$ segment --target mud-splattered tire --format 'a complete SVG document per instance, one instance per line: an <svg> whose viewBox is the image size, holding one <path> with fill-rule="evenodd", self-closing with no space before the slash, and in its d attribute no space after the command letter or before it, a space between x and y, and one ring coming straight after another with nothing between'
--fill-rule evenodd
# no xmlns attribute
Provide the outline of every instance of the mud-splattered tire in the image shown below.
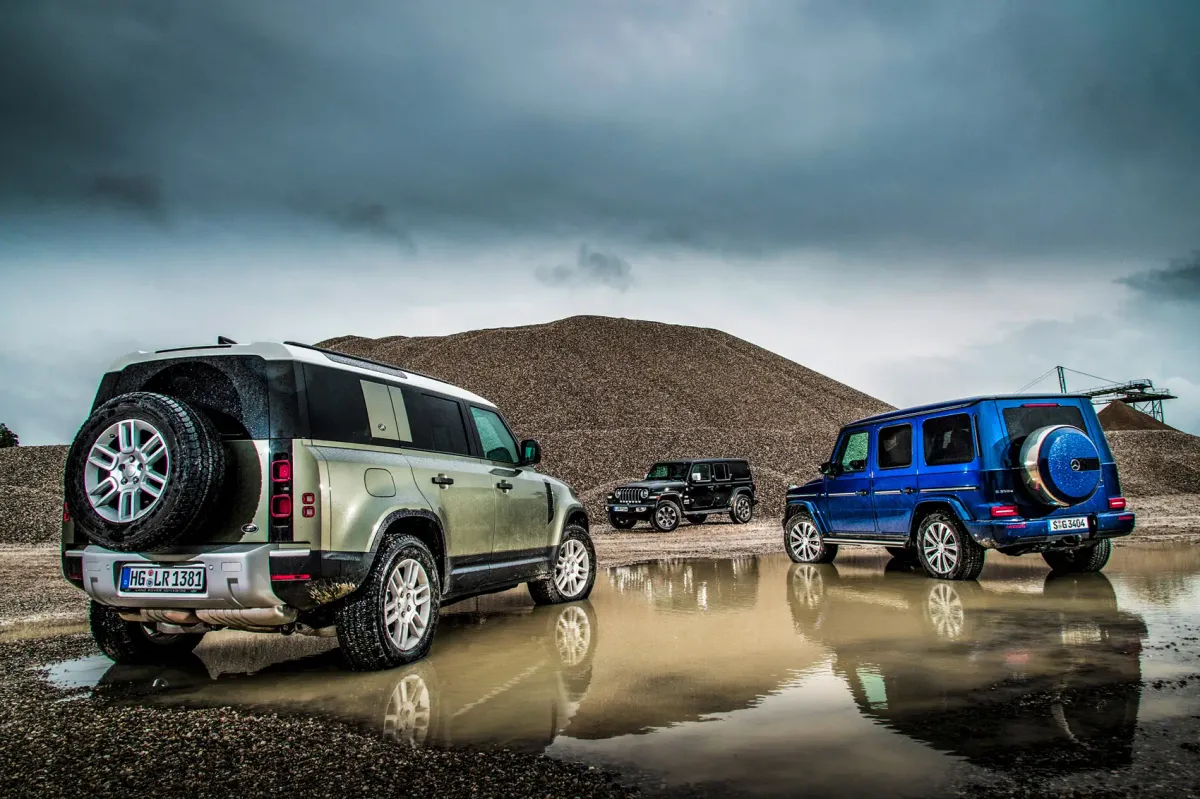
<svg viewBox="0 0 1200 799"><path fill-rule="evenodd" d="M823 536L809 512L805 510L798 510L789 516L784 526L783 538L785 550L794 563L823 564L832 562L838 553L838 545L826 543Z"/></svg>
<svg viewBox="0 0 1200 799"><path fill-rule="evenodd" d="M688 514L684 516L690 524L699 525L705 523L707 520L707 516L703 514Z"/></svg>
<svg viewBox="0 0 1200 799"><path fill-rule="evenodd" d="M193 538L204 526L221 502L227 467L224 447L209 418L179 400L155 392L134 392L118 396L99 407L82 425L68 453L64 475L65 501L78 532L96 544L114 551L155 551Z"/></svg>
<svg viewBox="0 0 1200 799"><path fill-rule="evenodd" d="M660 532L671 532L678 528L682 515L681 507L672 500L662 500L657 504L651 517L651 525Z"/></svg>
<svg viewBox="0 0 1200 799"><path fill-rule="evenodd" d="M1111 556L1112 544L1110 539L1103 539L1092 546L1068 551L1047 551L1042 553L1043 558L1053 571L1065 573L1093 573L1101 571Z"/></svg>
<svg viewBox="0 0 1200 799"><path fill-rule="evenodd" d="M168 665L188 658L203 638L203 633L174 635L159 633L148 626L122 619L117 610L93 601L89 610L89 622L92 635L100 650L119 665Z"/></svg>
<svg viewBox="0 0 1200 799"><path fill-rule="evenodd" d="M596 571L596 557L594 547L587 530L580 526L572 524L565 527L556 555L551 575L545 579L528 582L528 590L535 603L539 605L558 604L586 599L594 586Z"/></svg>
<svg viewBox="0 0 1200 799"><path fill-rule="evenodd" d="M733 522L739 524L745 524L752 520L754 512L754 503L749 494L743 492L735 495L732 499L732 503L730 517Z"/></svg>
<svg viewBox="0 0 1200 799"><path fill-rule="evenodd" d="M427 654L434 638L438 622L441 597L440 582L434 558L424 543L412 536L400 535L386 542L379 552L363 585L334 615L341 650L349 666L356 671L383 670L419 660Z"/></svg>
<svg viewBox="0 0 1200 799"><path fill-rule="evenodd" d="M631 529L635 526L637 519L633 517L613 514L609 513L609 522L614 529L626 530Z"/></svg>
<svg viewBox="0 0 1200 799"><path fill-rule="evenodd" d="M936 579L959 580L976 580L984 567L985 551L970 535L955 517L942 511L935 511L924 518L918 528L916 540L917 557L927 575Z"/></svg>

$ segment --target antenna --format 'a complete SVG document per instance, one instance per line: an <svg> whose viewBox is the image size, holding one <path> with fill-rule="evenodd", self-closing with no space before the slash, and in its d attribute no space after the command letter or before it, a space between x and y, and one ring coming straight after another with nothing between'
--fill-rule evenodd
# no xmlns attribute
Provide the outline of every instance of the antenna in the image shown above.
<svg viewBox="0 0 1200 799"><path fill-rule="evenodd" d="M218 336L217 340L217 344L225 346L230 345L235 345L238 343L230 338L223 336Z"/></svg>

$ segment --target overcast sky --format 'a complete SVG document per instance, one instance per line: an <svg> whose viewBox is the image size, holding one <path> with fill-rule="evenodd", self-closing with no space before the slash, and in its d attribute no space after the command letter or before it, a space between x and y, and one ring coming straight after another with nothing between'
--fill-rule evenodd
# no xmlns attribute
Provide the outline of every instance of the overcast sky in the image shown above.
<svg viewBox="0 0 1200 799"><path fill-rule="evenodd" d="M206 342L223 333L239 340L433 334L542 322L585 312L722 328L897 405L1019 388L1058 363L1109 379L1147 377L1180 395L1166 407L1167 422L1200 434L1200 49L1200 3L1188 0L967 3L956 0L652 2L393 2L101 2L17 0L0 12L0 414L29 444L67 442L83 419L104 366L124 351Z"/></svg>

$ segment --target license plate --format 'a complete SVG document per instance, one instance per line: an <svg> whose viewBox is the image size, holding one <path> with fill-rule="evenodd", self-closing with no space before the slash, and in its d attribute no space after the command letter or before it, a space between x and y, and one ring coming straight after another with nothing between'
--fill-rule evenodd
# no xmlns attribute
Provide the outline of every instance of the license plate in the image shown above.
<svg viewBox="0 0 1200 799"><path fill-rule="evenodd" d="M1082 530L1089 530L1089 523L1087 517L1071 517L1069 518L1058 518L1050 520L1050 532L1056 532Z"/></svg>
<svg viewBox="0 0 1200 799"><path fill-rule="evenodd" d="M626 506L614 506L613 509L614 512L628 512L630 507Z"/></svg>
<svg viewBox="0 0 1200 799"><path fill-rule="evenodd" d="M206 590L206 569L202 566L167 567L128 565L121 570L120 591L126 593L190 594L203 594Z"/></svg>

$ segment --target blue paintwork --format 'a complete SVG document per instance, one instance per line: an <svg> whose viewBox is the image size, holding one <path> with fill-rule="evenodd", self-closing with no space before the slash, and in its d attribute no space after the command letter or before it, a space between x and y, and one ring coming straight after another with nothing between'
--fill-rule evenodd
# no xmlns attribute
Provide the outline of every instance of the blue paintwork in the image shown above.
<svg viewBox="0 0 1200 799"><path fill-rule="evenodd" d="M821 532L831 537L892 544L907 541L922 516L933 508L952 511L976 540L985 546L1016 551L1038 551L1078 533L1050 531L1052 519L1086 516L1090 527L1083 537L1116 537L1133 532L1134 513L1109 509L1109 498L1121 496L1119 479L1112 454L1090 399L1076 395L1047 395L999 395L956 400L889 412L854 422L843 427L831 450L831 462L845 437L860 430L870 433L866 469L858 473L825 475L787 490L785 518L797 507L807 508ZM1050 507L1034 499L1023 482L1018 450L1010 439L1004 410L1049 405L1078 409L1083 428L1051 432L1040 451L1039 467L1058 495L1073 501L1069 508ZM966 413L971 420L973 458L967 462L927 466L923 425L927 420ZM912 426L912 463L898 468L880 468L878 447L880 429L906 424ZM1003 505L1017 505L1017 517L993 518L991 508ZM1084 461L1086 468L1071 469L1072 461Z"/></svg>

